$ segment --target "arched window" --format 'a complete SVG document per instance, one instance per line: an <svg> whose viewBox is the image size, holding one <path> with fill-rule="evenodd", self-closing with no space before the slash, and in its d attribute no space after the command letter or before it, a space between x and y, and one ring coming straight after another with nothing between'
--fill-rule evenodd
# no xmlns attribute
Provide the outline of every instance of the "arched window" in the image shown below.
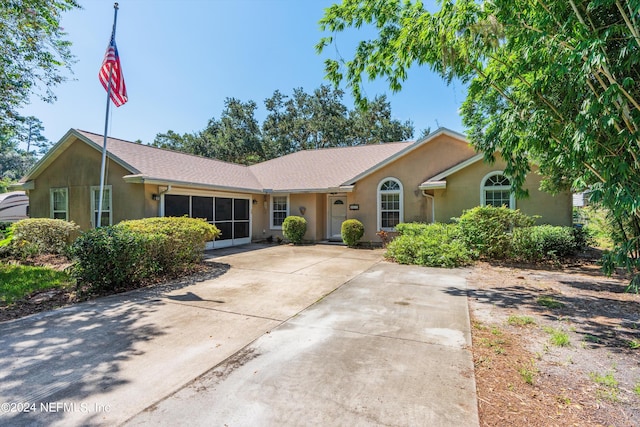
<svg viewBox="0 0 640 427"><path fill-rule="evenodd" d="M511 209L515 209L515 198L511 188L511 181L504 175L502 171L495 171L486 175L481 182L481 205L498 207L505 206Z"/></svg>
<svg viewBox="0 0 640 427"><path fill-rule="evenodd" d="M403 191L401 182L394 178L385 178L379 183L377 194L377 208L378 230L392 231L396 225L403 221Z"/></svg>

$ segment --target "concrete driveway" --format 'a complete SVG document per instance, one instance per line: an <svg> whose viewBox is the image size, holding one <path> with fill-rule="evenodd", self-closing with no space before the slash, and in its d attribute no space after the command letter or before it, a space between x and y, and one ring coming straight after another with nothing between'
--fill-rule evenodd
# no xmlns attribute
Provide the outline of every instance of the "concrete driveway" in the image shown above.
<svg viewBox="0 0 640 427"><path fill-rule="evenodd" d="M436 270L396 265L381 261L382 252L321 245L315 246L248 247L215 252L214 261L228 264L232 267L219 277L194 284L141 290L0 324L0 425L17 425L258 425L344 424L355 425L478 425L464 276L464 270Z"/></svg>

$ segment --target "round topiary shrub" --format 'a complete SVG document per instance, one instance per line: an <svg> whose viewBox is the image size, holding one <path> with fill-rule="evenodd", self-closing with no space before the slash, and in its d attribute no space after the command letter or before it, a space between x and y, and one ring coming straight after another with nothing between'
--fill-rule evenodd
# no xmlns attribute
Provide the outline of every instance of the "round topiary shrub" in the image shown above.
<svg viewBox="0 0 640 427"><path fill-rule="evenodd" d="M362 223L358 220L354 219L350 219L343 222L341 228L341 233L342 239L345 244L350 247L354 247L364 234L364 227Z"/></svg>
<svg viewBox="0 0 640 427"><path fill-rule="evenodd" d="M287 216L282 224L282 228L285 239L286 238L294 244L298 244L302 242L303 237L306 233L307 225L305 218L298 216Z"/></svg>

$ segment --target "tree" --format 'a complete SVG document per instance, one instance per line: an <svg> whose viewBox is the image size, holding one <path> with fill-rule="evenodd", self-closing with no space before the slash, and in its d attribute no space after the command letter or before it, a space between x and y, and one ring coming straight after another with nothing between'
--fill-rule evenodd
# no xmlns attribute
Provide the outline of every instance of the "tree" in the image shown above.
<svg viewBox="0 0 640 427"><path fill-rule="evenodd" d="M9 185L17 181L28 172L28 171L35 163L36 159L34 153L29 153L19 148L19 140L16 136L15 128L10 132L0 132L0 192L6 192Z"/></svg>
<svg viewBox="0 0 640 427"><path fill-rule="evenodd" d="M301 150L400 141L413 138L413 127L410 121L402 122L391 117L391 107L385 96L378 97L366 108L348 109L342 102L344 92L324 85L308 94L301 88L294 89L291 97L277 90L263 102L268 113L261 126L255 118L256 103L252 101L243 102L234 98L226 98L223 112L219 120L215 118L210 119L206 128L197 133L180 135L171 130L157 134L151 145L231 162L250 164L296 152Z"/></svg>
<svg viewBox="0 0 640 427"><path fill-rule="evenodd" d="M619 230L616 249L605 258L605 271L611 272L616 264L633 273L632 285L637 289L640 285L640 98L640 4L637 0L545 1L517 0L444 0L439 2L439 10L430 14L420 2L345 0L342 4L329 7L321 21L322 29L336 32L352 27L371 26L377 30L377 38L360 42L352 60L342 64L334 60L326 60L327 77L335 83L346 80L357 100L364 103L361 88L362 76L387 78L393 90L400 90L411 65L428 65L448 81L457 78L468 84L468 95L461 111L471 141L490 160L498 150L507 163L506 173L510 175L520 197L525 195L520 188L529 169L529 161L534 161L545 177L544 188L552 192L570 188L577 190L591 188L592 199L612 211ZM316 46L319 52L333 41L325 36Z"/></svg>
<svg viewBox="0 0 640 427"><path fill-rule="evenodd" d="M212 153L197 142L198 138L199 138L197 134L186 134L180 135L169 129L166 133L158 133L150 145L160 148L189 153L189 154L200 155L207 157L211 157Z"/></svg>
<svg viewBox="0 0 640 427"><path fill-rule="evenodd" d="M297 88L293 90L293 95L289 97L276 90L273 96L265 100L265 105L269 113L266 118L262 128L268 153L275 157L302 150L349 145L347 139L348 114L347 107L341 102L344 94L341 90L332 89L327 85L323 85L311 94L304 92L303 88Z"/></svg>
<svg viewBox="0 0 640 427"><path fill-rule="evenodd" d="M412 138L414 130L411 120L403 123L396 119L391 119L391 108L390 104L387 100L386 95L376 97L364 107L358 106L349 113L349 140L351 145L377 144L385 142L393 142L404 141Z"/></svg>
<svg viewBox="0 0 640 427"><path fill-rule="evenodd" d="M400 141L412 138L414 130L410 120L403 123L391 117L391 107L385 96L380 96L366 106L357 107L350 111L343 103L344 91L337 89L332 89L327 85L323 85L309 95L301 88L294 89L291 98L276 90L273 96L265 100L265 105L269 113L264 121L262 129L264 151L269 159L302 150Z"/></svg>
<svg viewBox="0 0 640 427"><path fill-rule="evenodd" d="M211 157L231 162L245 164L252 164L258 162L264 158L261 144L262 138L259 124L255 118L256 103L252 101L244 102L234 98L226 98L225 103L225 108L222 113L220 120L213 118L209 121L208 126L199 135L206 147L210 148Z"/></svg>
<svg viewBox="0 0 640 427"><path fill-rule="evenodd" d="M69 48L71 43L64 39L65 34L60 26L60 17L62 12L81 7L75 0L4 0L0 12L0 49L3 53L0 57L0 131L7 132L6 128L14 127L18 109L27 104L31 94L35 92L45 101L51 102L56 99L52 88L66 80L64 69L69 71L73 58Z"/></svg>
<svg viewBox="0 0 640 427"><path fill-rule="evenodd" d="M38 155L44 155L52 145L50 141L42 134L44 131L44 127L41 120L33 116L26 117L19 117L17 120L18 124L15 136L16 140L21 144L26 146L26 152L31 154L31 148L35 149L34 153Z"/></svg>

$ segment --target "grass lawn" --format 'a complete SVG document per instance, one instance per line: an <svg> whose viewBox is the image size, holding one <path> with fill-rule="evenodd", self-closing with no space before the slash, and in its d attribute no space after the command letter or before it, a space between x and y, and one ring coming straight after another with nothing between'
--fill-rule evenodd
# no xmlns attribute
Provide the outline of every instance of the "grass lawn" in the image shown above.
<svg viewBox="0 0 640 427"><path fill-rule="evenodd" d="M36 291L45 290L55 288L64 288L72 285L72 281L68 274L62 271L57 271L49 268L6 264L0 262L0 304L8 305Z"/></svg>

